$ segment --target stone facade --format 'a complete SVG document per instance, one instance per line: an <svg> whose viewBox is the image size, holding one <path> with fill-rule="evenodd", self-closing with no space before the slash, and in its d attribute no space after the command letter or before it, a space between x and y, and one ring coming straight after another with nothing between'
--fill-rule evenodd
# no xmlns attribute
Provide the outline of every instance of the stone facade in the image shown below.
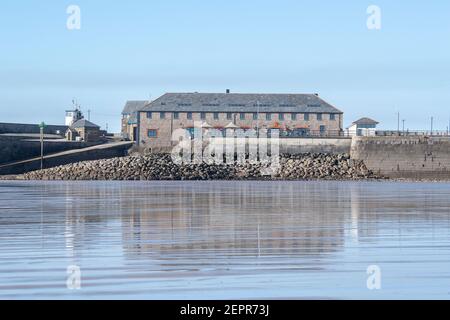
<svg viewBox="0 0 450 320"><path fill-rule="evenodd" d="M121 134L124 139L132 141L137 141L138 135L138 128L137 115L138 111L146 106L150 101L127 101L122 112L121 127Z"/></svg>
<svg viewBox="0 0 450 320"><path fill-rule="evenodd" d="M296 120L292 120L292 113L283 113L285 119L280 121L279 113L270 113L272 120L266 120L266 113L261 113L257 114L257 120L253 118L254 113L245 113L245 120L241 119L241 113L231 113L231 120L228 113L223 113L205 112L202 120L202 113L196 112L192 112L192 119L187 118L188 113L178 113L178 119L174 119L174 112L164 112L164 118L161 117L161 112L151 112L151 118L147 117L148 112L139 112L139 144L143 147L158 150L164 150L173 146L171 139L174 131L181 128L185 129L194 127L195 122L200 123L205 122L214 128L219 129L224 129L230 122L243 129L254 129L258 126L261 130L266 129L280 129L280 131L287 129L302 129L309 130L309 135L305 133L305 137L311 136L324 137L337 137L342 135L343 119L343 114L336 114L334 120L332 120L330 114L321 114L322 120L318 120L317 114L309 114L309 120L305 120L305 114L296 114ZM156 136L149 136L149 130L155 130ZM321 126L325 128L321 133Z"/></svg>
<svg viewBox="0 0 450 320"><path fill-rule="evenodd" d="M76 122L67 130L66 135L66 139L70 140L74 140L79 137L81 141L90 142L96 142L101 141L105 138L103 137L106 132L101 131L99 126L85 119L81 119Z"/></svg>
<svg viewBox="0 0 450 320"><path fill-rule="evenodd" d="M82 140L82 141L89 142L96 142L101 140L102 139L102 135L100 129L98 128L94 128L84 127L86 128L82 128L76 129L78 133Z"/></svg>
<svg viewBox="0 0 450 320"><path fill-rule="evenodd" d="M122 137L125 139L132 141L136 141L137 137L137 133L136 131L138 126L137 123L134 123L130 121L131 116L129 115L123 115L122 118L121 125L121 129Z"/></svg>
<svg viewBox="0 0 450 320"><path fill-rule="evenodd" d="M220 130L225 136L227 125L244 130L255 129L265 130L278 129L282 138L339 137L343 136L343 113L332 105L323 100L316 94L268 94L194 93L168 93L140 108L137 113L136 121L138 125L136 141L140 147L154 151L168 151L176 144L171 141L174 132L179 129L186 129L190 131L195 127L199 128L203 126Z"/></svg>

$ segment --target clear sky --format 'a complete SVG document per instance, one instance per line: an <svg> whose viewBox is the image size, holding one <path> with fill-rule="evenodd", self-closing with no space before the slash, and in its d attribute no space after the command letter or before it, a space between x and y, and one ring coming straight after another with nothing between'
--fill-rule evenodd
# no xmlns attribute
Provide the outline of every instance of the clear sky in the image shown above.
<svg viewBox="0 0 450 320"><path fill-rule="evenodd" d="M126 100L154 99L166 92L224 92L228 88L235 92L282 93L316 93L345 112L345 125L362 116L369 116L381 122L381 127L397 129L397 111L409 129L429 129L431 116L435 117L435 128L446 130L450 116L450 0L415 1L359 0L338 1L326 0L307 1L291 0L266 1L262 0L202 0L127 1L79 0L68 1L54 0L38 1L11 0L0 3L0 122L15 122L60 124L64 122L64 113L75 96L84 110L91 109L91 120L104 127L107 122L111 131L119 131L120 114ZM81 30L68 30L66 9L73 3L81 8ZM367 7L373 4L381 8L381 30L368 30L367 25Z"/></svg>

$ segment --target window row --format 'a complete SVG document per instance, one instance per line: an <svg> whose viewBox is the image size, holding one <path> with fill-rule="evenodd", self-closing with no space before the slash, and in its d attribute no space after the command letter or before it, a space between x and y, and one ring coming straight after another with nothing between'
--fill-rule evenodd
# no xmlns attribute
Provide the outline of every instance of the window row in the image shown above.
<svg viewBox="0 0 450 320"><path fill-rule="evenodd" d="M278 120L282 121L286 120L290 115L290 120L301 120L301 116L303 116L303 120L307 121L311 120L311 114L307 113L303 114L297 113L265 113L265 118L268 122L275 118L274 115L278 115ZM230 113L226 113L226 120L235 120L237 116L241 120L245 120L249 119L249 115L251 115L253 120L258 120L258 113L240 113L236 114ZM318 113L314 114L317 120L320 121L324 120L324 114ZM192 112L186 112L186 119L191 120L193 119L194 115ZM216 112L212 114L214 120L220 120L220 113ZM207 116L207 112L200 112L200 119L206 120ZM166 119L166 112L159 112L159 119ZM180 112L173 112L173 119L180 119ZM146 115L147 119L153 119L153 112L147 112ZM329 120L336 121L336 114L329 114Z"/></svg>
<svg viewBox="0 0 450 320"><path fill-rule="evenodd" d="M289 130L275 129L268 129L267 133L269 137L272 136L272 130L277 130L280 137L305 137L317 135L323 135L327 133L327 129L325 125L321 125L318 132L314 132L307 128L302 128ZM158 138L158 129L148 129L147 134L148 138L154 138L152 139ZM195 128L186 128L192 139L195 135ZM216 128L216 130L220 131L223 136L226 137L226 128ZM240 129L245 131L247 129Z"/></svg>

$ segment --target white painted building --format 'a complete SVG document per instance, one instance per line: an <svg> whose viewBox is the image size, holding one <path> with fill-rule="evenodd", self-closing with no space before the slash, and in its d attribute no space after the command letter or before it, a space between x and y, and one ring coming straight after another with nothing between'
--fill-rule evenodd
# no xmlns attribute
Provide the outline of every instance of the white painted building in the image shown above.
<svg viewBox="0 0 450 320"><path fill-rule="evenodd" d="M376 126L380 123L372 119L366 117L358 120L352 123L353 124L346 129L347 133L347 135L352 137L355 136L375 136L376 134Z"/></svg>
<svg viewBox="0 0 450 320"><path fill-rule="evenodd" d="M67 110L66 112L65 121L65 125L67 126L71 126L76 122L79 120L83 119L83 115L80 109L78 108L73 109L75 110Z"/></svg>

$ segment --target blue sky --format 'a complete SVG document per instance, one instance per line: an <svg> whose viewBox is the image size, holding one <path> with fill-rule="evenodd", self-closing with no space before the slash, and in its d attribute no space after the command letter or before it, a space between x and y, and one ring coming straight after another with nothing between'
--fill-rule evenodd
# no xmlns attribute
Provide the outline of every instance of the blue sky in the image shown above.
<svg viewBox="0 0 450 320"><path fill-rule="evenodd" d="M383 128L397 128L397 111L410 129L428 129L431 115L435 117L435 128L446 130L450 117L450 2L442 0L421 2L417 1L305 1L293 0L263 1L168 0L160 1L63 1L59 0L33 1L2 1L0 8L0 122L63 123L65 111L75 96L84 110L91 109L91 120L104 127L107 122L112 131L119 131L120 113L126 100L156 98L165 92L223 92L228 88L235 92L294 93L316 93L345 112L345 125L362 116L370 116L380 121ZM366 26L368 5L379 5L382 15L382 30L368 30ZM66 9L71 3L81 7L81 30L68 31Z"/></svg>

